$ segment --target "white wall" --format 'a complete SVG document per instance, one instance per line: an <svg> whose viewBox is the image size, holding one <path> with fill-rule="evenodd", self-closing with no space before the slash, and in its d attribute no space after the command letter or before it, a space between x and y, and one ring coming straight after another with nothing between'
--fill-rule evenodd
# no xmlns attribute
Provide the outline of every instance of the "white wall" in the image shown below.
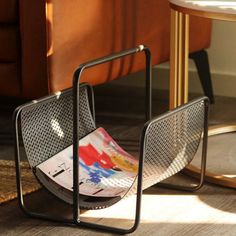
<svg viewBox="0 0 236 236"><path fill-rule="evenodd" d="M211 47L208 51L209 53L211 69L212 73L220 74L233 75L235 76L235 81L236 79L236 22L214 21L213 24L212 40Z"/></svg>
<svg viewBox="0 0 236 236"><path fill-rule="evenodd" d="M211 71L214 90L215 94L218 95L229 96L236 97L236 22L214 21L213 24L212 41L211 46L208 50ZM194 91L196 86L196 82L194 78L192 82L190 79L190 90ZM195 67L191 66L191 70L195 71Z"/></svg>

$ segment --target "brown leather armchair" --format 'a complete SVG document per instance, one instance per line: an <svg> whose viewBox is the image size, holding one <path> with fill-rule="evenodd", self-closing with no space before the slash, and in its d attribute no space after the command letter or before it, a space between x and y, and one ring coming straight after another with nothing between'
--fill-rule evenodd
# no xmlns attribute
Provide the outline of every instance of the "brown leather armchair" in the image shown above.
<svg viewBox="0 0 236 236"><path fill-rule="evenodd" d="M111 0L107 1L101 0L63 0L59 1L53 0L0 0L0 95L21 97L36 98L71 86L73 72L80 63L142 44L146 45L151 49L153 56L153 64L158 64L169 60L170 13L168 0ZM100 66L86 71L82 79L93 84L103 83L144 68L142 55L115 61L109 64ZM211 21L206 19L194 18L190 20L191 27L190 38L190 52L197 52L209 47L211 36Z"/></svg>

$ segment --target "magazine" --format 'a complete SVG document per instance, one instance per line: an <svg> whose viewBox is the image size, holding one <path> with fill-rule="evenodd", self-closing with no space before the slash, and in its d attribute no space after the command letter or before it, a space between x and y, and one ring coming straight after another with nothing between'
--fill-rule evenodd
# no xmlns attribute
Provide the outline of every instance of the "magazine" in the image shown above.
<svg viewBox="0 0 236 236"><path fill-rule="evenodd" d="M127 191L132 185L137 174L138 168L138 161L133 157L122 149L102 127L101 127L79 140L79 193L83 195L101 197L112 197L121 196L127 192ZM66 201L71 202L73 187L73 147L72 145L40 164L36 168L36 175L42 183L47 188L52 192Z"/></svg>

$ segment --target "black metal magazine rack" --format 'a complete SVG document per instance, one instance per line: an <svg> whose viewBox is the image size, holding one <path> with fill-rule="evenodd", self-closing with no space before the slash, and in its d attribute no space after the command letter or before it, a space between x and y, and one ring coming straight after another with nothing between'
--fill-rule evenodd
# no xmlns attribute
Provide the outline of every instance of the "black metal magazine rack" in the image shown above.
<svg viewBox="0 0 236 236"><path fill-rule="evenodd" d="M201 176L199 184L193 187L187 186L177 186L169 185L169 187L188 191L197 190L202 186L204 177L206 161L207 141L208 100L206 97L200 98L163 115L151 119L151 55L148 47L141 46L102 58L83 64L75 71L73 79L73 89L69 89L24 105L17 108L14 114L15 138L15 152L17 183L17 188L20 206L27 215L33 217L81 226L99 230L109 231L115 233L124 234L133 232L138 226L140 219L141 198L143 189L147 188L173 175L183 169L194 157L199 145L201 138L203 137ZM138 172L134 182L123 196L119 197L110 197L102 200L98 198L92 201L88 201L89 196L84 196L79 194L79 163L78 159L79 139L96 129L94 104L94 100L92 87L87 84L79 84L81 73L88 68L139 52L144 52L146 60L146 114L147 122L144 126L141 136ZM20 167L20 138L22 138L25 151L30 165L34 171L36 166L72 144L73 144L73 216L70 220L30 211L25 205L22 190L22 185ZM134 225L129 229L125 229L85 222L80 219L80 208L91 209L98 209L110 206L124 197L137 193ZM45 186L50 192L54 193L53 189Z"/></svg>

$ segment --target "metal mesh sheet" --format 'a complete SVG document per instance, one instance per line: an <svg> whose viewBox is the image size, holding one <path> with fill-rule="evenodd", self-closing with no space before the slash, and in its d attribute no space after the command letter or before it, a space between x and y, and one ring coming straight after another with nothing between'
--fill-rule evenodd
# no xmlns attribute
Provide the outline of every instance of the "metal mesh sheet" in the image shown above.
<svg viewBox="0 0 236 236"><path fill-rule="evenodd" d="M145 189L175 174L181 170L192 161L197 151L201 138L204 126L205 108L204 100L200 100L200 101L189 106L184 107L154 120L149 124L145 134L144 149L143 189ZM129 191L128 195L136 192L136 184L133 184L133 188Z"/></svg>
<svg viewBox="0 0 236 236"><path fill-rule="evenodd" d="M70 90L65 92L60 96L41 102L35 104L22 110L21 115L21 125L23 141L25 149L30 165L33 167L46 160L67 147L73 143L73 106L72 91ZM82 137L94 130L96 127L90 111L88 96L87 86L83 86L80 88L79 111L79 135Z"/></svg>
<svg viewBox="0 0 236 236"><path fill-rule="evenodd" d="M204 99L161 116L151 121L148 125L144 135L143 153L144 159L143 190L173 175L183 169L193 158L198 148L203 130L205 107ZM73 103L72 92L68 91L63 93L60 97L49 99L24 108L21 113L21 126L24 145L30 165L33 167L56 154L73 143ZM88 100L88 94L87 87L83 85L80 89L79 112L80 110L79 130L80 138L88 134L96 128L91 113ZM96 209L106 207L120 200L120 197L111 198L107 198L107 202L104 198L98 198L82 196L80 199L80 207L88 209ZM124 196L136 193L136 179L131 187Z"/></svg>

